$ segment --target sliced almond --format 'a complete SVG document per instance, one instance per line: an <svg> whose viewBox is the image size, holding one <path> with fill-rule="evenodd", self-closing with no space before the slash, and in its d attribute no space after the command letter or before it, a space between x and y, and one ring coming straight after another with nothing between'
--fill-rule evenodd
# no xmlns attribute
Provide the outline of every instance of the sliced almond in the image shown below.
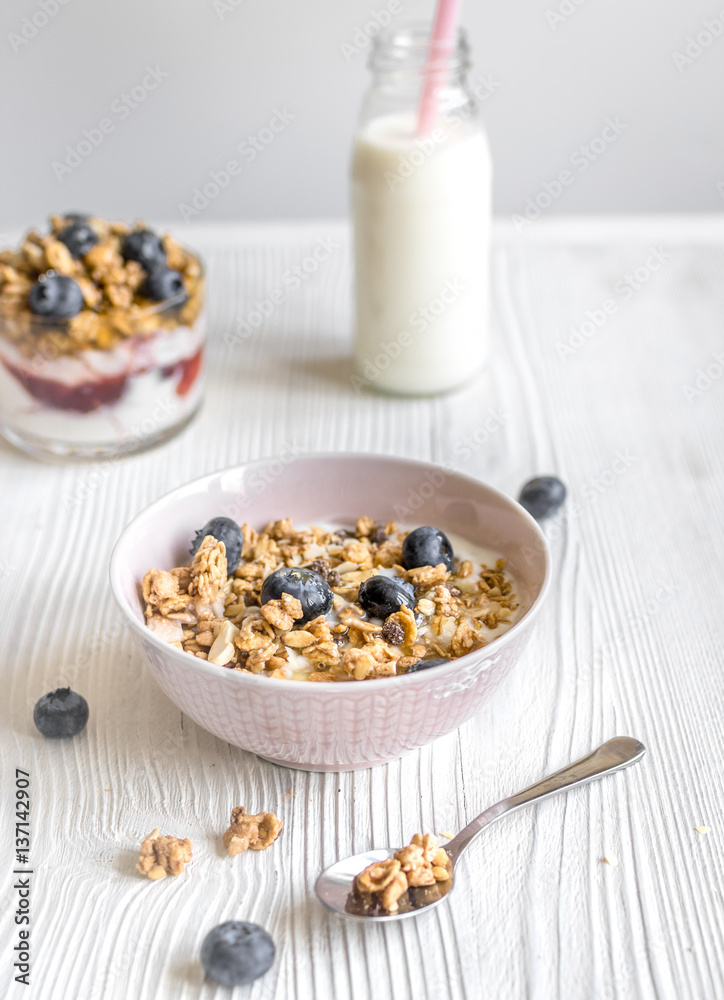
<svg viewBox="0 0 724 1000"><path fill-rule="evenodd" d="M232 660L234 653L234 640L239 634L240 630L229 621L225 620L221 625L207 656L208 661L220 665L224 665Z"/></svg>
<svg viewBox="0 0 724 1000"><path fill-rule="evenodd" d="M303 630L289 631L281 637L284 645L293 648L304 648L315 642L315 636L310 632Z"/></svg>

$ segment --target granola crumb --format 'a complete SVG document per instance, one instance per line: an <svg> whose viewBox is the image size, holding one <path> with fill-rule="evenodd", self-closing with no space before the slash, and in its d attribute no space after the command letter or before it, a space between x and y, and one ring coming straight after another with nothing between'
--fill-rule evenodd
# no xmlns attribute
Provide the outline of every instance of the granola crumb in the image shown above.
<svg viewBox="0 0 724 1000"><path fill-rule="evenodd" d="M711 829L710 827L705 825L695 827L696 832L701 835L705 835L709 833Z"/></svg>
<svg viewBox="0 0 724 1000"><path fill-rule="evenodd" d="M139 859L136 865L138 871L154 881L169 875L180 875L192 858L192 849L193 845L191 840L162 835L160 828L155 828L143 841L140 848Z"/></svg>
<svg viewBox="0 0 724 1000"><path fill-rule="evenodd" d="M302 618L303 614L300 601L284 592L281 599L269 601L261 607L261 615L274 627L286 632L292 629L295 620Z"/></svg>
<svg viewBox="0 0 724 1000"><path fill-rule="evenodd" d="M423 588L430 587L445 581L450 575L445 565L441 563L434 567L428 566L418 567L407 571L407 577L414 586Z"/></svg>
<svg viewBox="0 0 724 1000"><path fill-rule="evenodd" d="M203 605L210 605L215 601L227 579L227 570L226 549L224 543L216 540L212 535L206 535L197 551L192 563L190 572L189 595L197 595Z"/></svg>
<svg viewBox="0 0 724 1000"><path fill-rule="evenodd" d="M265 850L278 838L284 823L273 813L267 813L263 812L255 815L249 815L243 806L232 808L230 826L222 837L229 856L233 856L249 849L254 850Z"/></svg>
<svg viewBox="0 0 724 1000"><path fill-rule="evenodd" d="M356 535L360 538L370 536L375 529L375 521L371 517L365 516L361 516L356 523Z"/></svg>
<svg viewBox="0 0 724 1000"><path fill-rule="evenodd" d="M612 854L606 854L602 859L602 863L607 865L611 867L618 867L618 860L616 856Z"/></svg>

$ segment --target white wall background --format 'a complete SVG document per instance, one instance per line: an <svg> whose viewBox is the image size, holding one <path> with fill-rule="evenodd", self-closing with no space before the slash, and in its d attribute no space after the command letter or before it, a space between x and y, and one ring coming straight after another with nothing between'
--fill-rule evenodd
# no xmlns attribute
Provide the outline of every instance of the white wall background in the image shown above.
<svg viewBox="0 0 724 1000"><path fill-rule="evenodd" d="M48 12L45 24L40 0L4 0L0 25L3 154L0 158L0 231L40 221L50 211L84 210L116 217L179 218L179 205L235 154L237 143L265 126L277 107L290 109L295 120L200 213L202 219L337 216L346 213L348 154L357 111L367 79L366 55L342 52L375 10L384 10L391 0L158 0L41 0ZM628 127L587 170L579 171L549 212L696 211L724 209L724 3L705 0L466 0L464 15L474 52L473 83L492 78L497 87L483 105L496 163L496 210L501 213L518 213L569 162L576 149L600 134L607 118L618 116ZM113 127L88 157L59 179L52 166L106 117ZM169 75L122 119L117 98L141 84L149 65ZM432 16L433 0L402 0L398 20ZM713 22L706 47L689 46L691 61L676 67L674 53L685 53L688 38L704 30L704 21ZM563 11L555 26L550 12Z"/></svg>

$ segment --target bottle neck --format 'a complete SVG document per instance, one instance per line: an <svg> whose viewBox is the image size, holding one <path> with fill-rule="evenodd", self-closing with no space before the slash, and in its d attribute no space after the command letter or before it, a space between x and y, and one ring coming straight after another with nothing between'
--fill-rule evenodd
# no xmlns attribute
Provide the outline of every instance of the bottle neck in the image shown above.
<svg viewBox="0 0 724 1000"><path fill-rule="evenodd" d="M429 23L413 23L382 32L375 40L369 59L369 66L373 75L372 84L363 103L361 124L381 115L403 113L415 117L418 112L425 83L431 73L436 81L435 97L439 119L462 116L473 119L477 111L475 102L467 87L466 75L470 64L469 49L465 34L461 29L452 44L439 45L435 48L431 45Z"/></svg>
<svg viewBox="0 0 724 1000"><path fill-rule="evenodd" d="M382 33L376 38L369 59L369 67L372 71L375 85L413 85L421 87L427 74L435 74L451 88L465 88L466 74L470 64L470 51L465 33L461 28L452 43L431 43L429 24L414 22Z"/></svg>

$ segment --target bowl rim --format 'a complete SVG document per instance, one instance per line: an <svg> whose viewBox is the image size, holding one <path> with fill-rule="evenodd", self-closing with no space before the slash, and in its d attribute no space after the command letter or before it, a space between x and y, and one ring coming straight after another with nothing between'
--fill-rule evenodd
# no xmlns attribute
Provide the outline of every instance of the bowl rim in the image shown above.
<svg viewBox="0 0 724 1000"><path fill-rule="evenodd" d="M540 591L530 607L512 627L488 646L453 659L443 666L435 667L432 675L425 671L416 671L412 676L402 675L391 677L366 679L362 682L326 684L314 684L315 696L332 698L340 687L345 692L378 692L401 682L408 685L427 683L434 679L449 679L475 657L487 656L487 650L496 652L506 646L536 618L551 586L552 572L550 546L538 523L522 505L500 490L474 477L432 462L371 452L300 452L294 460L373 460L437 470L462 479L486 490L502 500L535 529L544 559L545 569ZM123 529L112 550L109 567L109 577L113 596L124 617L142 640L149 642L181 665L194 666L211 677L221 678L220 671L236 678L232 683L261 685L260 690L279 690L280 679L232 670L194 657L162 640L137 619L127 606L120 585L121 550L128 533L139 521L148 519L174 495L232 472L250 470L279 460L279 456L272 455L215 470L178 486L154 500L135 515Z"/></svg>

